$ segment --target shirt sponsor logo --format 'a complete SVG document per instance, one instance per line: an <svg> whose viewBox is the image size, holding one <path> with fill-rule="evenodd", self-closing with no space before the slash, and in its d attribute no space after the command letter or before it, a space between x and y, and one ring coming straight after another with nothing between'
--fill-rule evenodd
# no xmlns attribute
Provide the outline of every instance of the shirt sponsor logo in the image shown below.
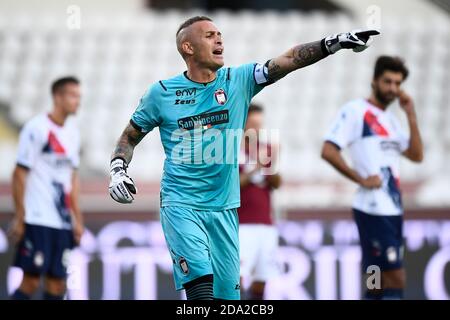
<svg viewBox="0 0 450 320"><path fill-rule="evenodd" d="M178 97L183 96L181 97L188 96L195 96L196 94L196 88L191 88L189 89L177 90L176 92L176 96Z"/></svg>
<svg viewBox="0 0 450 320"><path fill-rule="evenodd" d="M181 100L183 99L176 99L175 101L175 105L180 105L191 104L195 104L195 99Z"/></svg>
<svg viewBox="0 0 450 320"><path fill-rule="evenodd" d="M192 130L195 128L203 127L205 129L211 128L214 124L215 125L229 122L229 115L228 110L223 110L215 112L201 114L178 119L177 121L179 128L187 130Z"/></svg>
<svg viewBox="0 0 450 320"><path fill-rule="evenodd" d="M180 98L176 99L174 104L177 105L195 104L196 100L194 99L196 95L196 88L190 88L188 89L176 90L175 95ZM180 99L184 97L188 97L190 99Z"/></svg>
<svg viewBox="0 0 450 320"><path fill-rule="evenodd" d="M400 143L396 141L381 141L380 144L381 150L385 151L392 150L400 152L401 148L400 147Z"/></svg>

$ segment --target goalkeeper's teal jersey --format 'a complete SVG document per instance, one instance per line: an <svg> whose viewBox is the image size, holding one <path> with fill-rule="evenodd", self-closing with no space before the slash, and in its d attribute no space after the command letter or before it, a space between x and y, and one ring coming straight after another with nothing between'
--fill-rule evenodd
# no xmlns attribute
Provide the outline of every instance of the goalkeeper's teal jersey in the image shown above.
<svg viewBox="0 0 450 320"><path fill-rule="evenodd" d="M161 206L180 206L203 210L222 210L240 207L240 192L238 159L239 149L250 101L267 83L267 67L256 63L252 63L233 68L222 68L217 71L216 80L205 84L194 82L187 77L186 72L170 79L154 83L142 98L131 119L131 124L137 129L143 132L151 131L154 127L159 127L161 140L166 156L161 184Z"/></svg>

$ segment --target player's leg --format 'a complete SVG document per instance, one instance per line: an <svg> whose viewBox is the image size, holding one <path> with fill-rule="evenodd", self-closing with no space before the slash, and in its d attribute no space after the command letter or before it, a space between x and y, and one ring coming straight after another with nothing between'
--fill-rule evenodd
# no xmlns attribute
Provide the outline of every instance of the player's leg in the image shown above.
<svg viewBox="0 0 450 320"><path fill-rule="evenodd" d="M15 260L13 265L22 269L24 273L22 281L18 289L12 294L11 299L23 300L30 299L39 287L41 275L47 271L49 264L48 254L49 248L49 239L48 228L35 225L26 224L24 236L22 240L18 245Z"/></svg>
<svg viewBox="0 0 450 320"><path fill-rule="evenodd" d="M403 254L404 250L403 241L403 216L390 216L388 217L382 217L382 221L385 225L384 229L391 231L383 233L386 235L383 238L382 245L385 251L381 277L382 279L382 299L403 299L403 293L406 283L406 273L403 267Z"/></svg>
<svg viewBox="0 0 450 320"><path fill-rule="evenodd" d="M43 299L46 300L63 300L66 290L66 279L64 278L59 278L50 276L46 276L45 281L45 290L43 295Z"/></svg>
<svg viewBox="0 0 450 320"><path fill-rule="evenodd" d="M211 252L212 266L214 273L214 298L224 300L240 300L240 270L239 247L238 217L236 208L231 210L215 211L211 211L210 218L207 224L208 234L211 245Z"/></svg>
<svg viewBox="0 0 450 320"><path fill-rule="evenodd" d="M183 285L185 290L186 290L186 294L187 300L213 300L214 296L213 295L213 274L206 274L208 275L201 276L193 280L188 282Z"/></svg>
<svg viewBox="0 0 450 320"><path fill-rule="evenodd" d="M240 257L240 271L241 279L240 281L241 299L251 299L251 297L247 294L248 290L251 286L253 280L252 275L256 262L258 253L257 250L259 240L256 235L257 229L256 231L257 225L253 224L239 224L239 235Z"/></svg>
<svg viewBox="0 0 450 320"><path fill-rule="evenodd" d="M12 301L13 300L27 300L31 299L32 295L36 292L39 287L40 283L40 275L32 274L28 273L24 273L23 276L21 283L18 289L17 288L11 296Z"/></svg>
<svg viewBox="0 0 450 320"><path fill-rule="evenodd" d="M382 299L403 299L403 292L406 282L406 274L404 268L398 268L400 269L389 270L383 271L381 275L382 279L382 289L383 287L382 295Z"/></svg>
<svg viewBox="0 0 450 320"><path fill-rule="evenodd" d="M378 216L367 214L354 209L354 215L358 228L362 252L362 262L363 272L365 272L369 266L377 266L381 271L381 288L367 288L365 299L401 299L403 295L403 290L405 282L405 276L402 264L403 247L402 244L402 216Z"/></svg>
<svg viewBox="0 0 450 320"><path fill-rule="evenodd" d="M278 232L275 226L263 225L259 225L257 231L258 231L255 235L259 242L256 249L258 253L254 271L254 281L251 286L249 291L250 293L250 299L255 300L263 300L264 298L266 283L269 279L275 276L278 272L276 256L278 245Z"/></svg>
<svg viewBox="0 0 450 320"><path fill-rule="evenodd" d="M52 247L50 259L50 265L45 280L45 290L43 296L43 300L63 300L66 290L66 285L67 269L69 262L69 256L71 251L74 246L73 230L67 230L51 229L51 237Z"/></svg>
<svg viewBox="0 0 450 320"><path fill-rule="evenodd" d="M160 215L163 230L166 241L173 263L173 273L176 289L179 290L186 289L187 300L212 300L213 296L213 271L211 262L210 251L211 251L206 229L202 220L209 211L200 211L187 208L170 206L161 208Z"/></svg>
<svg viewBox="0 0 450 320"><path fill-rule="evenodd" d="M357 226L359 235L361 251L362 255L362 261L361 265L362 269L362 274L365 276L369 266L379 266L380 262L379 257L381 254L381 250L380 246L377 242L372 239L371 234L371 228L369 219L371 219L369 215L363 212L353 208L353 214L355 222ZM381 278L380 281L380 287L367 287L364 293L364 299L369 300L377 300L381 299ZM367 284L367 280L363 275L363 282Z"/></svg>

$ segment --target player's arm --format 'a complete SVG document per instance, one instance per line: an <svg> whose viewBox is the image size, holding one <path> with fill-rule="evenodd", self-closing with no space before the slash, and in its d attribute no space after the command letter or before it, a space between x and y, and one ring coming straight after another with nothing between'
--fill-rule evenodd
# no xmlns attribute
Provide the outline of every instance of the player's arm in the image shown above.
<svg viewBox="0 0 450 320"><path fill-rule="evenodd" d="M130 122L126 127L120 137L117 143L114 151L110 159L113 160L116 158L121 158L128 164L131 162L134 150L134 149L143 138L145 137L146 133L142 132L134 127Z"/></svg>
<svg viewBox="0 0 450 320"><path fill-rule="evenodd" d="M79 176L77 170L74 170L72 174L72 187L70 196L71 202L71 206L74 224L73 222L73 230L74 238L76 245L79 245L82 235L84 231L84 219L79 206L79 193L80 187Z"/></svg>
<svg viewBox="0 0 450 320"><path fill-rule="evenodd" d="M414 162L421 162L423 159L423 145L418 125L416 113L414 108L414 104L410 96L403 91L401 91L399 96L399 100L401 108L405 111L407 118L410 131L410 135L409 144L408 148L402 154L409 159Z"/></svg>
<svg viewBox="0 0 450 320"><path fill-rule="evenodd" d="M134 149L147 133L139 130L133 126L131 121L124 130L117 143L114 151L111 157L110 171L111 181L109 187L110 194L113 199L121 203L131 203L134 198L132 195L137 193L137 189L132 179L128 175L126 171L128 166L132 159Z"/></svg>
<svg viewBox="0 0 450 320"><path fill-rule="evenodd" d="M375 30L367 30L363 31L355 31L333 35L318 41L297 45L281 55L268 61L266 65L269 80L273 82L282 78L292 71L302 68L315 63L341 49L353 49L353 51L358 52L367 48L370 44L370 37L379 34L379 32Z"/></svg>
<svg viewBox="0 0 450 320"><path fill-rule="evenodd" d="M272 174L274 175L269 175L266 177L266 181L269 187L273 189L277 189L281 186L282 182L281 175L279 174Z"/></svg>
<svg viewBox="0 0 450 320"><path fill-rule="evenodd" d="M377 175L370 176L366 178L362 178L359 174L348 165L345 160L342 156L339 148L333 143L329 141L325 141L323 145L322 150L321 157L330 164L338 171L343 175L352 181L366 188L378 188L382 186L382 182L379 176Z"/></svg>
<svg viewBox="0 0 450 320"><path fill-rule="evenodd" d="M23 236L25 228L25 215L24 196L25 192L26 180L28 175L29 169L25 167L17 164L13 172L12 181L12 191L13 201L15 209L14 217L11 225L9 231L9 235L15 243L21 240Z"/></svg>

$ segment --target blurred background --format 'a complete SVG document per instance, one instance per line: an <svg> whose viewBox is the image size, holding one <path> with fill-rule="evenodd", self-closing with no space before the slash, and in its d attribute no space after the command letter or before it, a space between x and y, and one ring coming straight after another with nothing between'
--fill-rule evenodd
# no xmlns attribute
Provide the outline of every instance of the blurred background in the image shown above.
<svg viewBox="0 0 450 320"><path fill-rule="evenodd" d="M74 250L69 271L69 299L180 299L183 295L174 291L171 274L171 263L158 220L159 185L164 157L157 130L148 135L137 147L129 172L137 183L140 193L132 205L123 206L111 201L107 190L110 153L142 95L151 83L171 77L186 69L175 47L175 33L180 23L192 15L205 14L212 18L223 34L226 64L231 66L249 62L264 62L297 44L321 39L327 35L366 27L380 29L381 33L370 49L358 54L341 52L319 63L291 74L258 94L254 100L265 107L266 128L279 130L281 150L279 168L285 184L274 195L274 212L277 218L281 244L277 257L281 267L279 276L269 283L266 295L267 299L361 299L362 287L357 229L351 219L351 202L356 186L343 178L319 157L323 137L338 109L348 100L368 96L375 58L382 54L402 56L411 72L403 87L414 99L425 146L425 161L418 165L401 160L401 181L405 206L406 269L408 274L406 299L450 299L450 110L450 0L339 0L217 1L69 0L1 0L0 8L0 298L5 298L20 283L21 271L10 267L13 249L5 234L13 211L10 187L11 174L14 167L19 130L28 119L51 108L50 83L59 76L72 75L79 77L82 83L82 104L76 119L82 134L82 154L80 170L82 181L81 205L86 218L87 230L80 247ZM392 107L406 127L406 119L396 102Z"/></svg>

